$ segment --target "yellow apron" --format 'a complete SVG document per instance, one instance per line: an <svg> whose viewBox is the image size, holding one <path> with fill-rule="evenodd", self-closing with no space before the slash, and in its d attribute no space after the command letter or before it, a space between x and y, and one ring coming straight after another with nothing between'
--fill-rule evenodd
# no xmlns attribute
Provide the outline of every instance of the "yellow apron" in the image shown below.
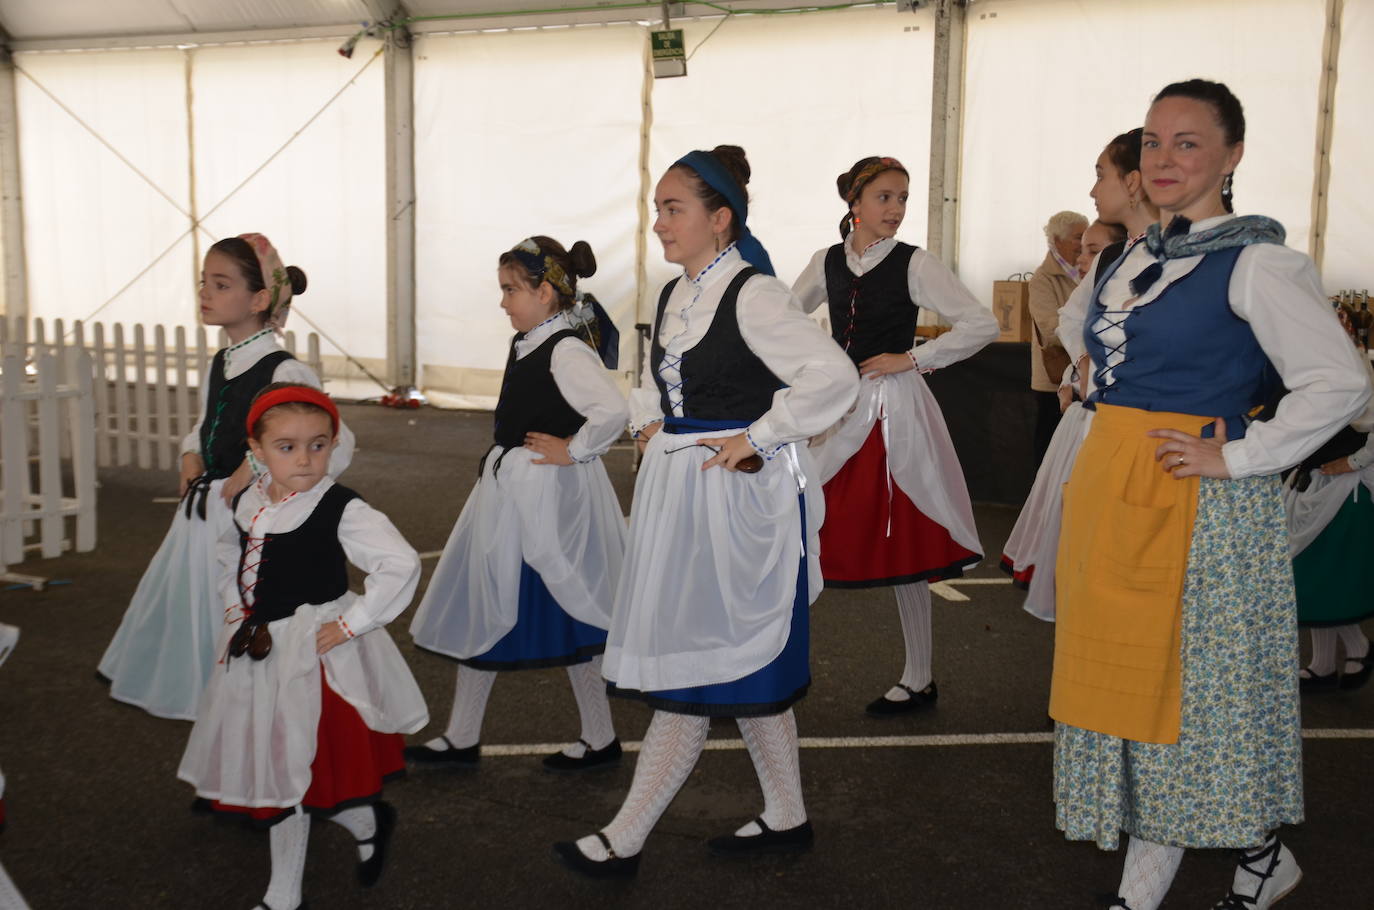
<svg viewBox="0 0 1374 910"><path fill-rule="evenodd" d="M1175 744L1180 729L1182 594L1197 503L1199 478L1175 479L1155 457L1156 448L1166 440L1145 435L1152 429L1170 428L1198 436L1211 418L1100 404L1064 492L1061 538L1056 570L1057 595L1055 652L1049 713L1056 721L1134 741Z"/></svg>

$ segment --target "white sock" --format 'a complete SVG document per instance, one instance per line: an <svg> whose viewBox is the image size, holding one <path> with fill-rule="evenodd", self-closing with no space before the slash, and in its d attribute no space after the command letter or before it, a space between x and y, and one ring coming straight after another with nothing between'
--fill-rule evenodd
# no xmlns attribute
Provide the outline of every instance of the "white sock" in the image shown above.
<svg viewBox="0 0 1374 910"><path fill-rule="evenodd" d="M592 661L568 666L567 671L579 712L581 724L581 740L564 748L563 753L572 758L580 758L587 752L587 746L594 750L606 748L615 738L615 734L604 680L601 674L601 661L599 657Z"/></svg>
<svg viewBox="0 0 1374 910"><path fill-rule="evenodd" d="M704 747L709 729L709 718L655 710L643 741L629 792L617 815L603 830L618 858L639 854L649 833L689 776ZM577 846L589 858L599 862L608 858L600 838L593 835L579 839Z"/></svg>
<svg viewBox="0 0 1374 910"><path fill-rule="evenodd" d="M3 866L0 864L0 910L29 910L29 907L16 887L8 876Z"/></svg>
<svg viewBox="0 0 1374 910"><path fill-rule="evenodd" d="M329 820L343 827L358 841L370 839L377 833L377 817L375 808L371 805L365 805L342 810L329 817ZM360 862L368 860L373 854L373 844L358 844L357 848Z"/></svg>
<svg viewBox="0 0 1374 910"><path fill-rule="evenodd" d="M497 675L495 671L485 671L466 666L460 666L457 673L454 701L448 725L444 734L453 748L462 749L479 744L480 732L488 700ZM449 746L441 737L425 743L427 747L436 751L445 751Z"/></svg>
<svg viewBox="0 0 1374 910"><path fill-rule="evenodd" d="M1345 673L1357 673L1362 667L1362 658L1369 656L1370 642L1358 624L1349 624L1330 630L1337 633L1344 648L1346 658Z"/></svg>
<svg viewBox="0 0 1374 910"><path fill-rule="evenodd" d="M1132 910L1156 910L1167 893L1176 874L1184 852L1184 848L1162 845L1131 835L1128 844L1123 872L1118 894Z"/></svg>
<svg viewBox="0 0 1374 910"><path fill-rule="evenodd" d="M1306 669L1310 676L1325 676L1336 671L1336 653L1337 631L1332 628L1312 628L1310 632L1312 645L1312 657Z"/></svg>
<svg viewBox="0 0 1374 910"><path fill-rule="evenodd" d="M799 744L794 712L790 709L779 715L736 719L758 776L764 797L763 821L772 831L782 831L797 827L807 820L802 794L799 764ZM763 831L754 820L734 832L741 837L760 835Z"/></svg>
<svg viewBox="0 0 1374 910"><path fill-rule="evenodd" d="M933 641L931 629L931 603L928 583L922 582L895 586L894 590L905 648L905 666L900 683L914 691L920 691L932 682L932 659ZM905 701L911 697L906 690L894 686L884 697L891 701Z"/></svg>
<svg viewBox="0 0 1374 910"><path fill-rule="evenodd" d="M299 906L302 900L302 886L311 817L298 806L294 814L270 828L271 877L268 889L262 901L274 910L293 910Z"/></svg>

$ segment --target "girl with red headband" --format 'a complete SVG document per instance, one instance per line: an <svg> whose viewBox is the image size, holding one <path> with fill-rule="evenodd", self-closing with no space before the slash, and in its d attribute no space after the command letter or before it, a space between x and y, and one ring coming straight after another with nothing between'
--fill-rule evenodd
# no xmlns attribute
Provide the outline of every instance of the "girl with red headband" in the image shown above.
<svg viewBox="0 0 1374 910"><path fill-rule="evenodd" d="M289 910L302 906L301 887L311 815L323 816L347 829L357 842L359 884L370 888L381 874L397 812L380 798L384 780L403 771L402 737L429 722L424 700L400 653L383 627L410 605L419 577L419 557L386 517L327 475L340 424L337 409L324 393L305 385L271 384L256 397L244 420L251 451L267 472L234 499L232 523L219 540L222 619L216 641L217 669L207 685L178 773L218 810L270 827L272 881L259 908ZM367 573L362 595L349 591L348 563Z"/></svg>
<svg viewBox="0 0 1374 910"><path fill-rule="evenodd" d="M863 158L836 180L848 209L840 225L841 243L817 252L792 289L808 313L827 303L832 334L862 375L858 405L812 445L824 485L828 518L821 531L821 563L827 588L894 587L906 653L905 669L899 683L866 707L869 715L886 716L933 706L938 694L931 670L932 646L929 582L959 576L982 557L963 474L938 405L920 375L970 357L998 335L996 320L935 256L895 239L906 213L909 174L896 158ZM919 307L931 308L954 328L917 348L913 345Z"/></svg>
<svg viewBox="0 0 1374 910"><path fill-rule="evenodd" d="M597 266L590 246L580 241L567 250L547 236L532 236L499 256L501 303L517 333L513 339L495 415L494 440L479 469L479 479L459 516L410 628L418 645L459 661L453 707L443 735L406 749L408 760L431 765L474 766L480 758L480 730L497 671L565 667L582 720L580 739L543 760L551 771L577 771L620 760L622 750L614 731L600 664L625 545L624 517L600 458L623 432L628 419L627 405L606 367L614 365L615 329L593 298L578 291L577 278L593 275Z"/></svg>
<svg viewBox="0 0 1374 910"><path fill-rule="evenodd" d="M110 696L164 718L194 720L199 696L216 660L214 645L221 610L212 583L216 575L215 542L231 525L228 502L253 480L243 423L250 403L261 389L273 381L320 386L315 372L278 346L275 335L285 324L292 297L305 292L306 275L296 266L286 266L264 235L246 234L216 242L206 254L198 296L203 324L223 328L231 344L217 353L201 383L202 417L182 442L180 502L167 534L140 581L118 629L99 664L99 675L110 682ZM336 477L351 461L354 435L342 426L330 459L329 472Z"/></svg>

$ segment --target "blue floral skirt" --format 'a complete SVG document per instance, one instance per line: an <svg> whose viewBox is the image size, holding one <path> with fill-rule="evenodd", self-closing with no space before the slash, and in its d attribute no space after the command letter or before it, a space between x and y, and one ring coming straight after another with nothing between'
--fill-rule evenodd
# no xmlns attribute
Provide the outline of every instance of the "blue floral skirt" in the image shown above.
<svg viewBox="0 0 1374 910"><path fill-rule="evenodd" d="M1277 476L1231 480L1202 479L1183 595L1181 734L1176 744L1156 744L1130 741L1062 724L1056 725L1054 779L1057 827L1071 840L1092 840L1105 849L1116 849L1122 831L1161 844L1193 848L1241 848L1257 846L1276 827L1303 821L1303 806L1296 611L1286 520Z"/></svg>

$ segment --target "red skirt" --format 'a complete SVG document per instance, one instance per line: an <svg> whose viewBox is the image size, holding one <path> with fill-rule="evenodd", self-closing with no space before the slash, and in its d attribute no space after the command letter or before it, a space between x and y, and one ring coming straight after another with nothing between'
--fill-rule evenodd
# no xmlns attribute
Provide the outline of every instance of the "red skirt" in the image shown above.
<svg viewBox="0 0 1374 910"><path fill-rule="evenodd" d="M921 513L888 473L880 422L875 424L864 444L824 486L827 513L820 531L820 559L826 587L853 588L885 586L960 577L965 566L978 562L982 556L959 545L944 527Z"/></svg>
<svg viewBox="0 0 1374 910"><path fill-rule="evenodd" d="M317 738L317 751L311 766L312 781L300 804L309 811L327 814L349 807L374 801L380 794L385 781L404 774L403 735L377 733L366 726L356 709L331 689L321 670L322 703ZM230 805L215 801L212 806L216 811L245 816L256 825L270 826L292 814L293 808L270 807L254 808Z"/></svg>

